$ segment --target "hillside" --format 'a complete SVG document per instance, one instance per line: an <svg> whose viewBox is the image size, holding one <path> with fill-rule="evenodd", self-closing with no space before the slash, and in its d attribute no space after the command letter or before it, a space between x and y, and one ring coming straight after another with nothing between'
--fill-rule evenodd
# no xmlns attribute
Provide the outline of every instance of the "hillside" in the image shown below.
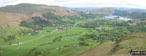
<svg viewBox="0 0 146 56"><path fill-rule="evenodd" d="M145 38L146 34L146 33L142 33L144 32L140 33L135 33L129 34L124 37L118 41L113 44L113 42L107 42L103 43L95 48L89 50L81 55L79 56L114 56L112 55L117 56L129 56L129 51L132 49L136 51L142 51L146 50L146 46L145 48L146 44L145 45L146 41L146 36Z"/></svg>
<svg viewBox="0 0 146 56"><path fill-rule="evenodd" d="M59 16L71 16L77 14L70 11L65 10L65 9L58 6L50 6L38 4L33 4L21 3L23 4L11 5L10 5L3 7L0 8L0 12L9 13L16 13L25 14L29 14L30 15L34 13L38 13L42 14L50 12L55 14Z"/></svg>
<svg viewBox="0 0 146 56"><path fill-rule="evenodd" d="M146 34L146 33L133 33L131 34L130 34L123 38L117 42L116 41L115 46L112 51L113 51L113 52L115 56L119 56L124 55L125 56L129 56L129 53L127 53L131 50L130 49L142 51L146 50L146 46L145 48L146 44L145 45L146 41L146 36L145 38Z"/></svg>
<svg viewBox="0 0 146 56"><path fill-rule="evenodd" d="M40 17L40 19L44 20L48 19L42 15L44 14L51 13L55 15L56 17L69 16L77 15L77 14L71 11L65 10L65 9L58 6L50 6L38 4L33 4L23 3L21 4L13 5L9 5L4 7L0 7L0 25L8 25L15 26L13 25L17 26L23 21L31 22L35 20L32 19L32 17Z"/></svg>
<svg viewBox="0 0 146 56"><path fill-rule="evenodd" d="M65 9L58 6L49 6L45 5L33 4L22 3L22 4L13 5L9 5L4 7L0 7L0 13L1 17L0 15L0 20L1 24L0 22L1 25L4 21L5 22L6 25L6 22L5 21L10 22L10 23L16 21L16 20L19 22L15 23L17 22L14 23L18 24L22 21L24 20L28 21L31 20L31 17L34 17L38 16L42 18L40 19L47 19L43 17L42 14L51 13L55 14L57 16L70 16L77 15L77 14L71 11L65 10ZM23 17L23 20L22 19Z"/></svg>
<svg viewBox="0 0 146 56"><path fill-rule="evenodd" d="M17 26L19 25L22 20L28 19L28 17L24 15L20 14L8 13L0 13L0 26L4 25Z"/></svg>
<svg viewBox="0 0 146 56"><path fill-rule="evenodd" d="M40 5L40 4L27 4L27 3L17 4L17 5L9 5L4 7L0 7L0 32L1 34L0 34L0 39L1 37L6 37L10 35L14 35L12 34L13 32L17 32L17 30L21 31L22 29L20 30L20 28L25 26L20 26L21 23L25 21L25 22L30 23L34 25L34 22L36 22L38 24L42 25L43 23L42 24L40 23L41 20L42 22L48 22L49 23L51 20L53 21L52 19L54 19L55 17L63 17L63 16L73 16L73 15L77 15L77 14L71 11L65 10L65 9L58 6L47 6L47 5ZM51 16L48 17L51 17L51 19L50 18L49 19L43 16L45 14L47 16L51 14ZM33 19L33 16L34 18L37 18L38 16L39 20ZM56 21L60 20L61 18L57 18ZM35 21L39 21L39 23ZM47 24L47 23L44 23L44 24ZM30 24L28 24L29 26ZM35 25L36 27L37 25ZM35 28L35 27L33 26ZM16 29L18 29L16 30ZM8 34L8 33L10 33ZM49 14L48 14L49 13ZM54 20L55 21L55 20ZM41 26L40 26L41 27ZM21 33L21 32L20 33ZM19 34L19 33L18 33ZM15 34L14 34L15 35Z"/></svg>
<svg viewBox="0 0 146 56"><path fill-rule="evenodd" d="M108 55L110 51L110 49L111 51L114 45L114 42L112 42L108 41L108 42L103 43L100 45L94 48L90 49L84 53L79 56L110 56Z"/></svg>
<svg viewBox="0 0 146 56"><path fill-rule="evenodd" d="M144 13L136 14L140 12L135 12L127 10L120 11L113 8L106 8L88 9L84 9L76 11L73 10L71 11L65 8L57 6L50 6L38 4L33 4L21 3L23 4L11 5L3 7L0 7L0 56L79 56L77 55L84 56L129 56L128 52L132 49L135 50L145 50L146 48L146 29L146 20L144 19L146 14ZM122 20L121 21L119 17L124 17L129 18L134 17L130 20L128 21ZM115 19L107 18L104 16L110 15L114 15L115 13ZM138 19L134 21L134 18Z"/></svg>

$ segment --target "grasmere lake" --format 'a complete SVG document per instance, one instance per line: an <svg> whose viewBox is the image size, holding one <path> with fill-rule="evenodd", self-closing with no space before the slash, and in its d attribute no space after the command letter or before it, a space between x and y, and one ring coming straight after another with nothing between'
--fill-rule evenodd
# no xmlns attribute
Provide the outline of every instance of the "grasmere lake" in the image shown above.
<svg viewBox="0 0 146 56"><path fill-rule="evenodd" d="M120 16L112 15L108 15L110 16L105 16L105 18L113 19L117 19L127 21L132 20L132 19Z"/></svg>

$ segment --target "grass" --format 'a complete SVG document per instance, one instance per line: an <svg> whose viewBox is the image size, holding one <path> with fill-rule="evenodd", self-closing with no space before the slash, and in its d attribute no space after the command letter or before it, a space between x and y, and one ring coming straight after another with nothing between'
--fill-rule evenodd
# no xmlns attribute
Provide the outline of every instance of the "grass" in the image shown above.
<svg viewBox="0 0 146 56"><path fill-rule="evenodd" d="M79 24L82 24L94 21L94 19L86 19L88 20L81 21L77 21L75 22L75 26Z"/></svg>
<svg viewBox="0 0 146 56"><path fill-rule="evenodd" d="M145 42L146 43L145 39L146 41L146 36L145 38L146 33L142 32L138 32L140 33L133 33L129 34L121 39L119 42L118 44L117 42L117 44L113 50L114 50L114 55L118 55L117 56L121 54L125 54L125 56L129 55L128 52L132 49L136 51L142 51L146 49L145 46L146 46Z"/></svg>
<svg viewBox="0 0 146 56"><path fill-rule="evenodd" d="M43 30L45 31L49 31L49 32L53 30L55 30L55 28L53 27L44 27Z"/></svg>
<svg viewBox="0 0 146 56"><path fill-rule="evenodd" d="M22 35L16 34L16 36L17 38L13 40L6 42L4 42L1 38L0 41L0 45L8 45L10 43L26 43L22 45L11 46L5 47L0 47L2 56L25 56L23 55L30 56L36 56L35 54L38 53L37 56L44 56L42 55L55 56L72 56L70 55L74 56L78 55L78 54L87 50L90 48L97 46L100 43L96 40L94 40L90 37L91 38L86 37L87 38L83 41L82 39L81 41L81 37L84 37L84 35L88 33L88 34L92 34L94 33L98 34L99 33L98 31L91 28L84 28L78 27L74 27L70 29L65 30L61 30L57 31L55 27L44 27L42 31L35 35L28 34L26 35ZM87 20L81 21L76 21L74 25L87 23L90 22L91 22L95 20L110 20L108 19L91 19ZM105 24L103 28L106 30L113 30L114 28L114 27L106 25ZM81 45L82 41L83 42L89 45ZM122 44L125 45L129 45L127 44ZM71 20L67 20L65 21L69 21ZM38 39L36 40L33 39ZM123 29L125 29L124 27ZM102 33L101 31L100 33ZM104 31L103 33L105 33ZM129 43L131 43L130 41ZM41 37L43 38L40 38ZM40 53L42 54L39 54Z"/></svg>
<svg viewBox="0 0 146 56"><path fill-rule="evenodd" d="M127 46L138 44L142 44L143 41L141 39L137 38L132 38L134 39L127 40L123 42L120 43L121 47L124 47L122 48L127 47L129 47Z"/></svg>
<svg viewBox="0 0 146 56"><path fill-rule="evenodd" d="M111 26L104 26L103 29L106 30L112 30L115 29Z"/></svg>
<svg viewBox="0 0 146 56"><path fill-rule="evenodd" d="M72 46L77 45L82 41L78 39L82 36L82 33L86 32L90 31L89 30L85 28L81 28L77 27L67 30L55 31L52 33L48 33L51 31L55 29L56 28L50 27L45 27L42 33L40 33L36 35L26 35L24 36L20 35L16 36L20 38L14 39L16 40L8 41L13 43L18 42L26 42L45 35L48 35L46 36L45 37L31 42L21 45L13 46L5 47L1 47L2 51L2 56L22 56L28 54L26 55L30 56L34 55L35 52L41 52L49 50L50 53L46 55L53 56L69 56L73 54L76 55L80 52L88 49L89 48L94 46L97 45L98 42L95 40L91 40L91 39L85 42L89 44L89 46L82 46L74 47ZM54 43L54 39L57 39L59 37L61 36L63 38L60 38L60 41L55 41ZM42 54L38 55L40 56L44 55ZM58 51L57 48L60 48ZM31 51L32 50L34 51Z"/></svg>

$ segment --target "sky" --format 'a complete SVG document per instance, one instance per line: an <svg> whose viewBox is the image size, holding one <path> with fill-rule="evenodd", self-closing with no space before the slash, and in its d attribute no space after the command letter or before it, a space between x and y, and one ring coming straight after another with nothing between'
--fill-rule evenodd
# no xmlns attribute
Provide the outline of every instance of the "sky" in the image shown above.
<svg viewBox="0 0 146 56"><path fill-rule="evenodd" d="M39 4L54 5L66 7L76 7L74 8L81 7L124 7L135 8L146 9L146 0L0 0L0 7L8 5L13 5L21 3L28 3Z"/></svg>

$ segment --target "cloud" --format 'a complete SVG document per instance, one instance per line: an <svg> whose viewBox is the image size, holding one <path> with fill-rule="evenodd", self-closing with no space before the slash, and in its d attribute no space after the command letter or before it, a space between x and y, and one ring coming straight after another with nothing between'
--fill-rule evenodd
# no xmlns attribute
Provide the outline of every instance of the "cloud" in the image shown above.
<svg viewBox="0 0 146 56"><path fill-rule="evenodd" d="M141 8L146 9L146 0L2 0L1 2L0 0L0 5L3 6L8 5L12 5L20 3L29 3L42 4L51 5L55 5L69 7L124 7L137 8Z"/></svg>

